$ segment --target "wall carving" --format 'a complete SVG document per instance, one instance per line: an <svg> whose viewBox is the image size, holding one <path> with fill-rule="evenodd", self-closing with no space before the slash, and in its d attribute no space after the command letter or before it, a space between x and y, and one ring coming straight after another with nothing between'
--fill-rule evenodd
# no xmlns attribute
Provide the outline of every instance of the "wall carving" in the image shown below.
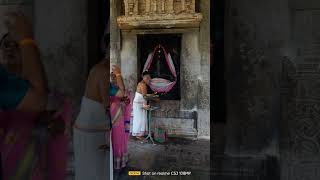
<svg viewBox="0 0 320 180"><path fill-rule="evenodd" d="M126 16L137 15L162 14L170 14L191 13L195 13L195 0L124 0L125 14Z"/></svg>
<svg viewBox="0 0 320 180"><path fill-rule="evenodd" d="M294 11L294 40L297 45L296 53L297 57L283 61L282 82L282 99L284 119L283 130L287 129L288 133L282 136L281 160L283 165L289 167L284 169L282 179L289 180L315 180L320 178L320 171L319 167L320 161L320 134L319 130L320 126L320 100L319 96L320 86L320 72L318 59L320 54L318 49L319 45L319 34L320 26L315 22L320 19L319 10ZM311 21L305 21L302 19L314 19ZM308 33L304 31L310 31L314 33Z"/></svg>
<svg viewBox="0 0 320 180"><path fill-rule="evenodd" d="M178 28L187 27L199 27L202 19L202 15L200 13L196 13L195 8L196 0L123 0L123 4L125 12L124 16L118 16L117 21L120 29L135 29L158 28L173 28L180 27Z"/></svg>

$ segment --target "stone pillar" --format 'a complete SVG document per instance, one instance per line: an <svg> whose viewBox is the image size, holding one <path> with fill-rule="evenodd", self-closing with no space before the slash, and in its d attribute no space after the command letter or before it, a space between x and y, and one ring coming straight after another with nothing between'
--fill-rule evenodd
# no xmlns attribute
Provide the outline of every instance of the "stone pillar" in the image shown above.
<svg viewBox="0 0 320 180"><path fill-rule="evenodd" d="M161 13L165 13L165 1L163 0L161 0Z"/></svg>
<svg viewBox="0 0 320 180"><path fill-rule="evenodd" d="M191 13L195 13L195 3L196 3L195 0L192 0L192 3L191 6L192 8L191 8ZM210 8L209 8L209 12L210 12ZM208 3L210 3L210 1ZM210 6L209 6L210 7Z"/></svg>
<svg viewBox="0 0 320 180"><path fill-rule="evenodd" d="M168 7L167 12L171 14L172 13L174 13L173 3L174 5L173 0L168 0L167 3L167 9Z"/></svg>
<svg viewBox="0 0 320 180"><path fill-rule="evenodd" d="M145 7L146 5L145 10L146 14L149 14L150 13L150 9L151 3L150 5L150 0L146 0L145 3Z"/></svg>
<svg viewBox="0 0 320 180"><path fill-rule="evenodd" d="M198 80L201 73L200 61L201 57L199 50L199 33L196 31L192 32L190 32L184 33L182 38L181 55L181 109L190 110L196 108L197 101L198 97Z"/></svg>
<svg viewBox="0 0 320 180"><path fill-rule="evenodd" d="M135 92L136 87L138 79L137 78L138 65L137 54L137 38L136 34L125 31L123 31L122 34L122 40L121 59L121 70L126 88L126 89L130 91Z"/></svg>
<svg viewBox="0 0 320 180"><path fill-rule="evenodd" d="M120 16L120 8L121 4L119 0L110 0L110 63L119 64L120 62L120 43L121 39L120 38L120 32L119 28L117 24L117 17Z"/></svg>
<svg viewBox="0 0 320 180"><path fill-rule="evenodd" d="M201 24L200 23L199 47L201 55L201 59L199 63L201 64L201 71L199 83L198 110L198 136L210 136L210 39L207 37L210 37L210 1L201 1L200 6L203 17Z"/></svg>
<svg viewBox="0 0 320 180"><path fill-rule="evenodd" d="M125 16L128 16L129 14L129 4L128 0L123 0L124 2L125 12ZM110 6L111 11L112 10L112 6ZM110 2L111 4L111 1ZM111 14L110 13L110 15L111 15Z"/></svg>
<svg viewBox="0 0 320 180"><path fill-rule="evenodd" d="M152 11L155 15L157 12L157 0L153 0L152 7Z"/></svg>
<svg viewBox="0 0 320 180"><path fill-rule="evenodd" d="M139 5L138 0L134 0L134 6L133 13L134 15L138 15L138 13Z"/></svg>
<svg viewBox="0 0 320 180"><path fill-rule="evenodd" d="M185 0L181 0L181 11L184 12L186 8L185 5Z"/></svg>

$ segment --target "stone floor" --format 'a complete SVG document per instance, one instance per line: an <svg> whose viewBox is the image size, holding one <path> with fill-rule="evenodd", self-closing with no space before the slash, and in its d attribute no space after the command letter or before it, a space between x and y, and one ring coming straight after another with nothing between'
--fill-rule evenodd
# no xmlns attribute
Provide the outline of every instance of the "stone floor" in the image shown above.
<svg viewBox="0 0 320 180"><path fill-rule="evenodd" d="M149 143L142 144L142 143L132 140L130 140L129 145L129 160L128 167L118 174L115 174L114 180L125 180L129 179L154 180L162 179L167 180L209 180L210 178L209 174L210 168L210 147L209 140L196 140L176 139L171 138L167 143L154 145ZM191 175L179 176L144 176L136 177L128 176L128 170L137 170L149 172L167 172L175 174L175 172L191 172Z"/></svg>

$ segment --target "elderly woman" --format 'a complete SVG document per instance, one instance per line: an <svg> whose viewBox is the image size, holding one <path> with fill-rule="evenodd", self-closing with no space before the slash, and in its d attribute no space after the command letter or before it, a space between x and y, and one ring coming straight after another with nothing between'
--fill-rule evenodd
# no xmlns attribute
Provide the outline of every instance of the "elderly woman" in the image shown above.
<svg viewBox="0 0 320 180"><path fill-rule="evenodd" d="M112 123L112 141L114 169L117 171L119 171L125 167L127 163L128 159L128 141L130 129L131 104L130 97L130 93L128 98L125 95L125 87L122 79L121 72L119 67L113 64L111 72L110 96L110 104L111 104L110 108Z"/></svg>
<svg viewBox="0 0 320 180"><path fill-rule="evenodd" d="M1 44L2 63L11 63L9 62L4 62L4 59L8 59L12 62L21 60L21 66L16 69L10 69L10 66L6 67L0 64L0 110L16 110L28 112L40 112L45 110L47 104L46 77L45 79L44 69L40 60L38 48L33 38L31 27L25 17L22 14L12 13L8 15L10 21L7 21L7 25L9 33L3 36Z"/></svg>
<svg viewBox="0 0 320 180"><path fill-rule="evenodd" d="M50 112L46 111L47 99L46 83L43 68L39 56L39 52L36 44L32 39L32 34L31 27L24 16L21 14L9 14L12 21L7 23L9 32L2 37L0 44L1 53L0 62L0 110L0 146L3 169L3 179L10 179L43 180L47 174L50 180L59 179L63 180L66 176L66 164L68 139L63 133L64 131L65 121L70 120L70 109L61 97L58 113L54 110Z"/></svg>

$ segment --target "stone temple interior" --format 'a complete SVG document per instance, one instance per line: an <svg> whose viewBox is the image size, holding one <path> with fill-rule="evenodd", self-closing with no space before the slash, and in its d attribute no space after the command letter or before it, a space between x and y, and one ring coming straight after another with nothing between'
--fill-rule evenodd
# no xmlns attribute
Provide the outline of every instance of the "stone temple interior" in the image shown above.
<svg viewBox="0 0 320 180"><path fill-rule="evenodd" d="M319 98L320 30L320 0L270 0L266 1L246 0L239 1L231 0L158 0L110 0L110 33L110 61L121 66L127 88L133 91L138 79L140 56L138 52L139 37L146 35L181 34L180 71L180 100L161 100L163 109L152 114L155 120L161 122L166 126L171 138L167 143L158 145L142 144L130 140L130 148L131 160L128 168L165 167L166 163L171 167L179 167L192 170L195 175L189 179L205 179L210 176L218 180L320 180L319 108L320 104ZM58 89L72 98L75 104L75 117L78 112L88 73L91 67L101 59L100 48L100 40L103 33L101 18L103 13L99 1L78 0L58 1L42 0L0 0L0 21L4 17L1 15L9 9L13 10L20 9L32 19L35 33L35 38L39 45L50 88ZM70 156L68 172L69 180L74 179L72 141L70 141ZM117 180L127 178L124 173L116 176ZM1 24L0 33L5 33ZM144 152L149 154L141 158ZM209 88L212 94L209 98ZM134 159L146 160L140 162ZM210 79L209 72L214 78Z"/></svg>

